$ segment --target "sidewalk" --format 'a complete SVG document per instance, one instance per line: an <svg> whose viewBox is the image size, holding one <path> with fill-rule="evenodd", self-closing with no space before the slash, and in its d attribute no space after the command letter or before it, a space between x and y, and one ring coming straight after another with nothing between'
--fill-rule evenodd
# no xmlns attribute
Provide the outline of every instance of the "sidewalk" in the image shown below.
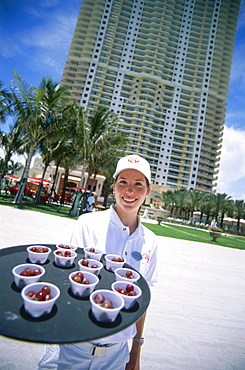
<svg viewBox="0 0 245 370"><path fill-rule="evenodd" d="M245 370L245 275L244 271L245 261L245 251L221 247L212 244L198 243L170 238L158 237L159 245L159 282L157 286L152 288L152 297L147 316L144 334L145 342L142 348L141 370ZM71 232L74 226L75 220L29 211L15 209L10 207L0 206L0 248L31 243L68 243ZM43 349L43 345L16 341L0 336L0 369L9 370L35 370Z"/></svg>

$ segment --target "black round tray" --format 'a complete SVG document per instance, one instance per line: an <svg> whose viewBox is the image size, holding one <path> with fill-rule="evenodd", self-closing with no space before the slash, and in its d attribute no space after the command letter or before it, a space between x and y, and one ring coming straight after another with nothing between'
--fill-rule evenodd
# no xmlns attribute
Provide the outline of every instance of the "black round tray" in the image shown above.
<svg viewBox="0 0 245 370"><path fill-rule="evenodd" d="M71 272L79 270L77 261L85 256L82 247L76 250L77 256L73 266L67 269L57 267L54 262L54 257L51 251L48 261L43 265L45 272L40 281L53 283L59 287L61 293L50 314L35 319L25 312L23 301L20 294L20 290L15 285L12 270L16 265L29 262L26 248L30 245L23 245L0 250L0 266L1 288L0 294L1 298L0 311L0 334L9 337L21 340L43 343L54 343L59 344L89 341L108 336L116 333L126 328L137 321L145 313L150 301L150 288L141 274L137 284L142 289L142 295L131 309L127 310L121 310L115 322L111 323L100 323L95 320L91 312L91 308L89 298L80 298L73 295L71 291L68 277ZM113 272L108 271L103 267L99 276L100 280L95 289L111 289L112 282L116 280ZM54 250L56 249L55 245L43 244ZM125 264L125 267L132 268L130 265ZM104 255L102 261L105 267Z"/></svg>

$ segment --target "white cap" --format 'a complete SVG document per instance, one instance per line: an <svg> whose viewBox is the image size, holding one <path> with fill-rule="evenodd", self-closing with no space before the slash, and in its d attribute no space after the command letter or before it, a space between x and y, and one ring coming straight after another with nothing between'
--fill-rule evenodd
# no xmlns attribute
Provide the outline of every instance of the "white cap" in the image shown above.
<svg viewBox="0 0 245 370"><path fill-rule="evenodd" d="M135 154L131 155L128 155L120 159L117 164L116 171L113 176L115 180L119 173L127 169L133 169L137 170L143 174L147 179L150 184L151 180L151 175L150 166L148 162L143 158Z"/></svg>

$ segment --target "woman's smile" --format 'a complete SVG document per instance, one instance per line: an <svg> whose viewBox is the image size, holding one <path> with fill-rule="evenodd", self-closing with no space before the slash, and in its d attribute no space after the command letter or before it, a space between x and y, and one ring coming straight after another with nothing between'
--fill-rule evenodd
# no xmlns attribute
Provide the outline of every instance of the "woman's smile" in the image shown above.
<svg viewBox="0 0 245 370"><path fill-rule="evenodd" d="M135 201L137 199L133 198L135 199L128 199L124 197L121 198L123 198L125 202L129 202L130 203Z"/></svg>

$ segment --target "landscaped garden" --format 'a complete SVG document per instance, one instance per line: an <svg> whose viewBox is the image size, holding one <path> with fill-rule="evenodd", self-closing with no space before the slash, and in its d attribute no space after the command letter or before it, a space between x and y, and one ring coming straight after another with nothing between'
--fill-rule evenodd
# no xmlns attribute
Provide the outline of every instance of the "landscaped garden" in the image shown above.
<svg viewBox="0 0 245 370"><path fill-rule="evenodd" d="M245 238L243 237L222 233L221 237L218 238L216 242L212 242L212 238L207 230L203 230L196 228L176 225L172 223L170 224L163 221L159 226L156 220L156 224L152 223L143 222L144 225L151 230L157 235L161 236L174 238L187 240L197 242L207 243L227 247L245 250ZM71 206L57 204L55 203L47 203L44 205L37 205L32 199L24 198L22 203L20 204L13 203L13 197L10 195L2 195L0 198L0 205L11 206L19 209L23 209L40 212L62 217L71 217L70 212Z"/></svg>
<svg viewBox="0 0 245 370"><path fill-rule="evenodd" d="M224 233L218 238L216 242L213 242L211 237L208 231L195 228L176 225L173 224L161 223L161 225L143 222L143 224L151 230L157 235L161 236L174 238L187 240L192 241L212 244L232 248L240 249L245 250L245 238L240 236L231 235Z"/></svg>
<svg viewBox="0 0 245 370"><path fill-rule="evenodd" d="M63 205L56 203L46 203L45 205L37 204L32 199L28 198L23 198L23 200L21 204L17 204L13 202L13 196L9 195L5 195L0 197L0 205L10 206L15 208L28 210L40 212L63 217L71 217L69 213L70 213L71 206Z"/></svg>

